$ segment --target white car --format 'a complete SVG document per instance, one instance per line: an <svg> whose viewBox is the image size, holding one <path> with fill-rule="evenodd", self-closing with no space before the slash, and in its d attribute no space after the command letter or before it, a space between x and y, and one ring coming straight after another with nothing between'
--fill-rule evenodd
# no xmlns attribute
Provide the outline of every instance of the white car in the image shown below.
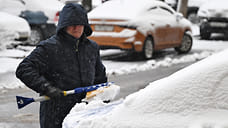
<svg viewBox="0 0 228 128"><path fill-rule="evenodd" d="M124 100L120 100L106 104L98 101L91 102L87 105L83 103L76 105L66 117L63 123L63 128L130 128L227 128L228 126L228 84L228 50L212 55L173 74L168 77L161 79L151 83L145 88L128 96Z"/></svg>
<svg viewBox="0 0 228 128"><path fill-rule="evenodd" d="M0 12L0 33L1 41L4 38L8 38L20 40L26 40L30 35L30 27L26 20L17 16L12 15L4 12ZM2 42L0 43L5 43L3 42Z"/></svg>
<svg viewBox="0 0 228 128"><path fill-rule="evenodd" d="M58 20L59 11L61 11L61 10L64 5L63 3L58 1L59 0L44 0L46 1L40 0L10 0L4 1L6 0L0 0L0 10L17 16L21 14L21 12L26 10L33 11L33 12L40 11L44 12L44 13L48 18L48 23L53 23L57 24Z"/></svg>
<svg viewBox="0 0 228 128"><path fill-rule="evenodd" d="M213 33L218 33L227 34L228 32L228 1L226 0L212 0L208 2L201 6L198 12L198 16L199 16L201 20L200 27L200 35L202 39L209 39Z"/></svg>
<svg viewBox="0 0 228 128"><path fill-rule="evenodd" d="M28 42L31 44L35 45L42 40L43 40L55 34L56 30L56 26L58 22L59 14L59 13L64 5L64 4L56 0L29 0L10 0L4 1L6 0L0 0L0 11L6 12L17 16L20 16L27 20L32 30L31 33L31 37L30 37Z"/></svg>

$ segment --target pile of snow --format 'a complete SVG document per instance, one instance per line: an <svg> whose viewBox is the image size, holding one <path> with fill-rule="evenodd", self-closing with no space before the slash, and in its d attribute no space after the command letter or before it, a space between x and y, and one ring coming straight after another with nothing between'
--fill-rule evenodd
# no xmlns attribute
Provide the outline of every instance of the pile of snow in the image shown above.
<svg viewBox="0 0 228 128"><path fill-rule="evenodd" d="M28 51L17 50L20 48L19 46L18 49L7 49L9 50L3 49L5 50L0 50L0 63L1 61L0 68L0 74L3 73L11 72L15 72L17 67L24 57L28 56L28 55L31 51L32 49L33 51L34 47L28 47L27 49ZM21 47L22 48L21 49L25 50L25 48Z"/></svg>
<svg viewBox="0 0 228 128"><path fill-rule="evenodd" d="M227 87L228 79L228 50L215 54L182 70L179 71L168 77L151 83L144 89L130 95L122 102L114 104L111 104L111 110L109 105L99 103L86 106L79 106L84 113L93 111L83 118L78 119L73 117L78 117L80 114L79 107L75 113L71 112L68 116L71 118L66 118L63 123L63 128L82 128L86 127L101 128L126 128L124 127L133 128L140 128L138 127L149 128L153 127L160 128L181 128L185 127L194 128L203 128L207 127L214 128L228 128L228 85ZM105 107L107 107L108 111L103 113L101 112L106 110Z"/></svg>
<svg viewBox="0 0 228 128"><path fill-rule="evenodd" d="M1 49L0 52L0 87L1 92L4 89L13 89L22 87L26 87L25 86L20 80L16 78L15 72L17 67L24 57L28 55L34 48L35 47L30 47L18 46L17 49Z"/></svg>

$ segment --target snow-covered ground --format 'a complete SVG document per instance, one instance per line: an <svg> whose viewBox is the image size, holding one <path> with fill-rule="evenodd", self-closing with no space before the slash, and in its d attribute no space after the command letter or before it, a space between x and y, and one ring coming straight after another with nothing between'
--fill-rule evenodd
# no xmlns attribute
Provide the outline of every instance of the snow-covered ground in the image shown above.
<svg viewBox="0 0 228 128"><path fill-rule="evenodd" d="M228 49L213 55L194 64L175 73L170 76L151 83L145 88L128 96L123 100L113 102L109 104L102 103L100 100L93 101L87 105L85 103L77 104L71 111L65 119L63 123L63 128L137 128L228 128L228 85L227 87L228 79Z"/></svg>

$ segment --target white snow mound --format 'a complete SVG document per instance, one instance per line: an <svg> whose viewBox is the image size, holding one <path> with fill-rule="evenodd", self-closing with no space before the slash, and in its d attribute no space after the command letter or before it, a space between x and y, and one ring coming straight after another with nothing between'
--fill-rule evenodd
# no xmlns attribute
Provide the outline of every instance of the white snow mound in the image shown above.
<svg viewBox="0 0 228 128"><path fill-rule="evenodd" d="M104 114L99 114L82 118L80 120L76 125L71 125L71 127L64 127L67 128L87 128L91 127L96 128L135 128L181 128L185 127L194 128L200 128L211 127L209 128L219 127L223 128L228 127L228 84L228 57L227 59L228 50L224 51L213 55L184 69L179 71L168 77L151 83L144 89L130 95L121 103L117 105L112 109ZM74 121L65 121L65 124L73 124ZM106 105L97 104L93 106L104 106ZM86 112L85 108L83 112Z"/></svg>

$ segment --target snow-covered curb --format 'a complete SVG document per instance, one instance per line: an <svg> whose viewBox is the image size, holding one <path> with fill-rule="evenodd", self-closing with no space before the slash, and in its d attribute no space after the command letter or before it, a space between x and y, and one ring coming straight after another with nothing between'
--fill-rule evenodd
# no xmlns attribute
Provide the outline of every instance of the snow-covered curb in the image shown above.
<svg viewBox="0 0 228 128"><path fill-rule="evenodd" d="M195 53L180 57L181 58L175 58L171 56L168 56L161 60L149 60L146 62L142 64L134 64L132 65L128 64L123 66L123 64L121 67L113 69L109 69L107 70L107 74L108 76L115 75L122 75L132 73L149 70L154 69L160 67L169 67L176 64L191 62L195 62L199 60L203 59L213 54L215 52L209 51L205 51L200 53ZM105 67L109 68L107 63L107 66Z"/></svg>
<svg viewBox="0 0 228 128"><path fill-rule="evenodd" d="M212 51L204 51L200 53L195 53L186 55L179 58L177 58L174 56L168 56L163 59L159 60L149 60L140 64L138 63L133 64L129 62L116 62L103 60L103 62L107 69L106 72L107 72L107 76L116 75L121 75L143 71L150 70L161 67L169 67L173 65L182 63L191 62L195 62L211 55L215 52ZM9 74L13 74L12 78L7 77L4 81L0 81L0 89L9 89L25 87L23 83L18 80L15 76L15 72L18 65L22 60L23 57L28 55L28 51L32 51L30 50L26 51L12 50L8 50L0 52L0 62L1 60L0 69L0 76L6 76ZM14 56L17 55L17 57Z"/></svg>

